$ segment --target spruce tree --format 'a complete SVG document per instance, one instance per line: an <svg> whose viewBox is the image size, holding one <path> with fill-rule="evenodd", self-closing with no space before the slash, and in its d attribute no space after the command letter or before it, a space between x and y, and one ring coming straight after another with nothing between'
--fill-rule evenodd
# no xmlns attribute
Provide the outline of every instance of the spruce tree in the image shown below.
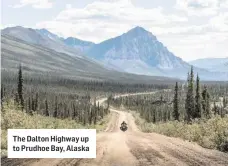
<svg viewBox="0 0 228 166"><path fill-rule="evenodd" d="M22 112L24 108L23 90L23 83L22 68L20 63L19 67L18 78L18 93L19 103L17 103L21 106Z"/></svg>
<svg viewBox="0 0 228 166"><path fill-rule="evenodd" d="M58 103L57 96L55 96L55 107L54 111L53 116L54 117L56 118L58 114Z"/></svg>
<svg viewBox="0 0 228 166"><path fill-rule="evenodd" d="M28 110L31 111L31 98L29 96L29 98L28 101L29 99L28 104Z"/></svg>
<svg viewBox="0 0 228 166"><path fill-rule="evenodd" d="M163 95L161 95L160 100L162 103L163 99Z"/></svg>
<svg viewBox="0 0 228 166"><path fill-rule="evenodd" d="M3 101L4 95L3 88L4 90L3 85L3 84L1 84L1 108L3 111Z"/></svg>
<svg viewBox="0 0 228 166"><path fill-rule="evenodd" d="M202 103L203 113L204 117L209 118L210 118L211 114L210 116L210 95L208 91L206 86L204 86L204 89L202 93L203 103L202 101L203 105Z"/></svg>
<svg viewBox="0 0 228 166"><path fill-rule="evenodd" d="M194 76L193 67L192 65L191 70L188 80L188 89L186 99L186 105L185 105L187 117L186 117L188 122L192 121L190 120L194 118L195 110L195 104L194 89Z"/></svg>
<svg viewBox="0 0 228 166"><path fill-rule="evenodd" d="M178 82L176 82L175 89L174 99L173 106L173 116L174 120L178 120L179 122L179 115L180 117L179 110L179 99L178 95L179 91L178 93L179 89L178 91Z"/></svg>
<svg viewBox="0 0 228 166"><path fill-rule="evenodd" d="M189 122L190 120L189 105L190 96L188 95L190 95L189 91L190 77L189 73L188 71L187 78L187 90L185 104L185 111L186 109L185 114L185 120Z"/></svg>
<svg viewBox="0 0 228 166"><path fill-rule="evenodd" d="M153 106L152 108L153 118L153 123L156 123L156 110Z"/></svg>
<svg viewBox="0 0 228 166"><path fill-rule="evenodd" d="M225 95L223 98L223 108L226 108L226 104L227 106Z"/></svg>
<svg viewBox="0 0 228 166"><path fill-rule="evenodd" d="M34 108L35 106L35 111L39 110L38 109L38 93L36 93L35 99L34 103L35 101L34 105L35 103Z"/></svg>
<svg viewBox="0 0 228 166"><path fill-rule="evenodd" d="M89 123L91 126L92 122L93 112L91 108L91 106L88 108L90 109L89 112Z"/></svg>
<svg viewBox="0 0 228 166"><path fill-rule="evenodd" d="M194 77L193 66L191 67L190 80L190 102L191 112L190 110L191 114L191 117L194 118L195 110L195 104L194 89Z"/></svg>
<svg viewBox="0 0 228 166"><path fill-rule="evenodd" d="M196 85L196 89L195 104L196 102L195 111L195 118L201 118L202 108L202 102L200 88L200 79L197 73Z"/></svg>
<svg viewBox="0 0 228 166"><path fill-rule="evenodd" d="M48 102L46 98L45 103L45 116L49 116L48 106Z"/></svg>

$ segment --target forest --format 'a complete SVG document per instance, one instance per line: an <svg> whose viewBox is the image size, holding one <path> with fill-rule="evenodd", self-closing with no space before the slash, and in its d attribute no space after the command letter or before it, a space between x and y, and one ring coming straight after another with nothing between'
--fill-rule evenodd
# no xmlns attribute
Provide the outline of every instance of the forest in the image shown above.
<svg viewBox="0 0 228 166"><path fill-rule="evenodd" d="M228 151L228 83L205 84L201 83L199 75L195 76L193 66L187 76L187 84L183 84L179 85L177 81L171 90L160 90L153 94L122 97L118 98L111 97L110 101L110 105L116 107L134 111L139 114L139 118L146 120L141 124L145 131L156 132L171 136L175 136L190 139L194 141L205 141L200 139L204 139L204 134L212 135L216 133L219 138L211 138L215 144L216 148L221 149L221 144L223 151ZM208 130L202 126L210 125L206 123L211 123L212 127ZM151 129L145 129L145 124L149 125ZM197 133L194 139L194 133ZM212 130L211 133L206 132ZM178 130L178 125L181 130ZM200 130L198 134L197 129ZM204 145L208 148L210 146ZM189 132L193 132L193 135ZM190 133L190 137L187 136ZM195 126L199 127L196 129Z"/></svg>
<svg viewBox="0 0 228 166"><path fill-rule="evenodd" d="M42 122L36 122L35 127L42 126L54 128L58 126L62 128L71 127L84 126L101 124L105 122L110 112L110 106L119 107L133 111L136 121L143 132L155 132L170 136L178 137L197 142L201 145L208 148L216 148L222 151L227 151L228 147L228 86L227 82L201 82L198 74L195 79L193 67L188 74L186 82L176 82L175 86L169 82L159 83L153 82L145 84L124 83L116 82L89 80L75 80L68 78L61 77L29 76L23 73L23 67L19 64L18 73L14 74L5 72L3 74L1 85L1 108L2 116L5 116L5 112L9 107L11 111L7 114L5 120L3 117L2 125L3 133L11 126L23 126L30 129L33 120ZM115 94L120 94L142 92L152 92L156 92L149 95L139 95L115 98ZM108 97L106 104L101 106L97 100L102 97ZM23 123L19 120L10 121L11 116L17 116L23 118ZM24 114L14 114L12 111L20 111ZM204 142L209 136L210 144ZM6 142L1 145L6 148ZM57 123L54 119L59 120Z"/></svg>
<svg viewBox="0 0 228 166"><path fill-rule="evenodd" d="M180 121L183 120L190 124L192 120L203 118L209 119L214 115L219 115L223 117L228 114L227 109L225 109L228 105L228 84L219 84L201 85L198 74L195 81L194 78L193 67L188 75L188 80L186 85L179 86L177 81L173 89L169 90L161 90L151 95L144 95L130 96L117 98L111 97L110 103L116 107L123 106L131 110L135 110L139 112L141 117L145 119L149 122L153 122L154 123L162 121L176 120Z"/></svg>
<svg viewBox="0 0 228 166"><path fill-rule="evenodd" d="M2 108L4 102L8 103L11 101L24 112L30 115L37 113L44 116L52 117L62 119L70 118L75 121L84 125L89 124L96 124L98 120L102 119L110 112L109 108L109 104L105 107L96 102L97 98L104 96L107 96L120 93L131 93L138 92L151 91L155 89L164 89L170 86L166 84L126 84L117 82L78 80L73 80L69 78L59 77L47 77L43 76L39 77L35 77L23 75L23 68L20 64L18 70L18 75L4 72L2 77L1 90L1 98ZM4 108L1 109L4 111Z"/></svg>

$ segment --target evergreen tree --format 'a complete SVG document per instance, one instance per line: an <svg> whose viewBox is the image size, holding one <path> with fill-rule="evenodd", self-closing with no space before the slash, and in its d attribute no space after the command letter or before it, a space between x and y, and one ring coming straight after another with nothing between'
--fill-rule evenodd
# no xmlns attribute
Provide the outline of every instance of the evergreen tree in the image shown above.
<svg viewBox="0 0 228 166"><path fill-rule="evenodd" d="M161 95L160 100L161 101L163 101L163 95Z"/></svg>
<svg viewBox="0 0 228 166"><path fill-rule="evenodd" d="M185 114L185 119L186 121L190 121L189 105L189 101L190 99L188 90L189 88L190 80L190 76L188 71L187 80L187 90L185 104L185 111L186 109Z"/></svg>
<svg viewBox="0 0 228 166"><path fill-rule="evenodd" d="M34 103L35 101L34 106L35 111L39 110L38 109L38 93L36 93L35 99Z"/></svg>
<svg viewBox="0 0 228 166"><path fill-rule="evenodd" d="M178 90L179 92L178 87L178 82L176 82L175 88L175 92L173 106L173 116L174 120L178 120L179 122L179 115L180 117L179 110L179 101L178 92L179 94Z"/></svg>
<svg viewBox="0 0 228 166"><path fill-rule="evenodd" d="M28 112L31 116L32 114L33 116L32 111L31 98L29 96L28 101Z"/></svg>
<svg viewBox="0 0 228 166"><path fill-rule="evenodd" d="M97 123L97 109L95 105L94 107L95 111L94 116L94 125L98 124Z"/></svg>
<svg viewBox="0 0 228 166"><path fill-rule="evenodd" d="M72 105L73 107L73 112L72 119L75 119L77 115L76 114L76 110L74 102Z"/></svg>
<svg viewBox="0 0 228 166"><path fill-rule="evenodd" d="M193 117L194 119L195 109L195 105L194 90L194 78L193 65L191 68L190 76L188 73L188 89L186 99L185 107L187 116L186 119L189 123Z"/></svg>
<svg viewBox="0 0 228 166"><path fill-rule="evenodd" d="M4 92L3 91L4 87L3 89L3 84L1 84L1 108L3 111L3 102L4 94L3 96Z"/></svg>
<svg viewBox="0 0 228 166"><path fill-rule="evenodd" d="M195 104L196 102L195 111L195 118L201 118L202 108L202 102L200 88L200 79L197 73L196 85L196 89Z"/></svg>
<svg viewBox="0 0 228 166"><path fill-rule="evenodd" d="M227 104L225 96L223 98L223 107L226 108Z"/></svg>
<svg viewBox="0 0 228 166"><path fill-rule="evenodd" d="M93 112L90 106L89 115L89 123L91 126L92 122Z"/></svg>
<svg viewBox="0 0 228 166"><path fill-rule="evenodd" d="M210 118L210 95L208 91L206 86L204 86L204 89L202 93L203 103L202 101L203 105L202 103L203 113L204 117L209 118Z"/></svg>
<svg viewBox="0 0 228 166"><path fill-rule="evenodd" d="M46 98L45 103L45 116L49 116L48 106L48 102Z"/></svg>
<svg viewBox="0 0 228 166"><path fill-rule="evenodd" d="M58 114L58 103L57 96L55 96L55 107L54 111L53 116L54 117L56 118Z"/></svg>
<svg viewBox="0 0 228 166"><path fill-rule="evenodd" d="M153 106L152 108L153 118L153 123L156 123L156 110Z"/></svg>
<svg viewBox="0 0 228 166"><path fill-rule="evenodd" d="M19 67L18 78L18 96L19 102L18 105L19 103L23 112L24 106L23 91L23 81L22 70L21 63Z"/></svg>

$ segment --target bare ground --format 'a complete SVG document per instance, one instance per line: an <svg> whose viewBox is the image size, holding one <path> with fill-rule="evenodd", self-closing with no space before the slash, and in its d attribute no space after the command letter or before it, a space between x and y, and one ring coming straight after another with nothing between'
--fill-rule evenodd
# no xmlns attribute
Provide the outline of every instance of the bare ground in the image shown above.
<svg viewBox="0 0 228 166"><path fill-rule="evenodd" d="M17 166L21 165L26 166L150 166L154 165L161 166L228 166L228 154L213 150L203 148L196 144L176 138L167 137L159 134L151 133L142 133L136 126L133 116L129 113L121 111L111 108L111 119L106 130L104 132L97 134L97 155L96 159L12 159L2 158L1 164L5 166ZM123 120L127 123L129 128L126 132L122 132L119 128ZM100 102L105 100L101 99Z"/></svg>

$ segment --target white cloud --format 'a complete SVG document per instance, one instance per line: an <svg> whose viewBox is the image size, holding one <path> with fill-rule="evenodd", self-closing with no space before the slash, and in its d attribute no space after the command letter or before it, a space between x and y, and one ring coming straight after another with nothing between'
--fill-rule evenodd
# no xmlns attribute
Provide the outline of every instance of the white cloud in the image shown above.
<svg viewBox="0 0 228 166"><path fill-rule="evenodd" d="M220 14L216 16L211 18L209 21L210 25L213 27L218 29L219 31L224 32L228 32L228 12L224 12L226 13L220 13Z"/></svg>
<svg viewBox="0 0 228 166"><path fill-rule="evenodd" d="M70 4L66 4L66 8L69 9L73 8L72 7L72 5Z"/></svg>
<svg viewBox="0 0 228 166"><path fill-rule="evenodd" d="M116 0L111 2L107 1L95 1L94 3L88 4L85 8L81 9L73 8L69 9L69 8L63 11L57 16L56 20L73 20L73 21L77 19L99 19L103 20L107 19L110 21L121 21L119 20L135 22L138 21L154 21L160 24L165 24L171 21L187 21L187 19L183 17L179 16L171 15L165 15L161 12L164 10L160 7L151 9L147 9L136 7L128 0Z"/></svg>
<svg viewBox="0 0 228 166"><path fill-rule="evenodd" d="M221 57L228 57L227 46L228 38L223 35L228 35L228 33L225 34L221 33L206 33L208 34L198 35L192 35L178 36L180 35L165 36L158 38L159 40L167 45L168 45L168 49L174 53L175 55L180 57L187 61L188 61L201 58L214 57L218 58Z"/></svg>
<svg viewBox="0 0 228 166"><path fill-rule="evenodd" d="M30 5L34 8L41 8L39 9L44 8L52 8L52 4L53 3L49 2L49 0L20 0L20 3L12 6L10 7L16 8L20 8L25 6Z"/></svg>
<svg viewBox="0 0 228 166"><path fill-rule="evenodd" d="M183 58L185 60L190 60L208 56L221 57L227 56L227 51L228 31L227 23L228 21L228 14L219 9L226 8L226 0L177 0L178 10L175 7L173 13L168 13L162 7L152 8L143 8L133 5L130 0L100 0L92 3L83 8L74 8L70 5L66 5L65 9L58 14L53 20L37 23L37 28L45 28L61 36L66 37L71 36L86 40L92 41L97 43L110 38L118 36L136 26L141 26L150 31L176 55ZM177 15L180 9L188 13L186 16ZM206 17L198 17L200 16L208 16Z"/></svg>
<svg viewBox="0 0 228 166"><path fill-rule="evenodd" d="M180 23L189 21L186 17L179 16L174 14L166 15L163 12L163 8L161 7L147 9L134 6L130 0L100 0L92 3L83 8L73 8L69 6L59 13L55 19L50 21L42 22L37 24L38 27L43 27L49 29L51 29L55 32L60 34L60 33L64 36L70 36L74 35L78 37L83 38L86 40L92 40L98 42L121 34L126 31L135 26L142 26L146 28L158 26L168 26L172 23Z"/></svg>
<svg viewBox="0 0 228 166"><path fill-rule="evenodd" d="M218 13L219 9L223 8L227 8L228 6L228 0L176 0L176 3L175 8L186 12L189 16L206 16L215 15Z"/></svg>

